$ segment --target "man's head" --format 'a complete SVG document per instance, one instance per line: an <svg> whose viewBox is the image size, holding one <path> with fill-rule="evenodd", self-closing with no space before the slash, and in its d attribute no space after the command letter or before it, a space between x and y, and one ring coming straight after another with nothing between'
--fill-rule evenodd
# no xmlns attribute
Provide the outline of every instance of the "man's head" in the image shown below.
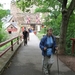
<svg viewBox="0 0 75 75"><path fill-rule="evenodd" d="M47 29L47 35L49 36L53 35L52 34L53 29L52 28L48 28L50 29Z"/></svg>

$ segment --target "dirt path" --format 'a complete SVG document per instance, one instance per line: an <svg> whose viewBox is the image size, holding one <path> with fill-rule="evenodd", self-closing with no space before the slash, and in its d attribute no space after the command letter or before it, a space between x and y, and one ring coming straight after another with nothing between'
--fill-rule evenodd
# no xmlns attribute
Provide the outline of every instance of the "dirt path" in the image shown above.
<svg viewBox="0 0 75 75"><path fill-rule="evenodd" d="M60 55L59 58L61 61L65 63L68 67L74 71L75 71L75 57L71 56Z"/></svg>

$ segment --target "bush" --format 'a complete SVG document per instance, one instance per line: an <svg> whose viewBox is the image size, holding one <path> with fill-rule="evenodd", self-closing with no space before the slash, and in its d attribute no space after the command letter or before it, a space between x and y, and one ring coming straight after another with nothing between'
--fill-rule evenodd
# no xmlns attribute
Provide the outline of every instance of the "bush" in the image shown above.
<svg viewBox="0 0 75 75"><path fill-rule="evenodd" d="M66 54L70 55L72 50L72 41L69 39L74 38L75 38L75 25L74 21L75 19L75 15L74 17L75 13L74 15L73 13L70 18L68 27L67 31L66 42Z"/></svg>
<svg viewBox="0 0 75 75"><path fill-rule="evenodd" d="M5 30L1 28L0 29L0 43L4 41L8 38L8 36Z"/></svg>

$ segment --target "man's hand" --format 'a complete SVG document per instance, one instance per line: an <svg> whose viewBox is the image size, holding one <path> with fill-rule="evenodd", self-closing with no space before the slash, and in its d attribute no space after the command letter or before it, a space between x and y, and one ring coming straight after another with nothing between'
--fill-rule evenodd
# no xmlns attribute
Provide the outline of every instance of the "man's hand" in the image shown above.
<svg viewBox="0 0 75 75"><path fill-rule="evenodd" d="M57 55L58 51L58 47L56 47L55 50L56 50L55 52Z"/></svg>
<svg viewBox="0 0 75 75"><path fill-rule="evenodd" d="M58 47L54 48L57 50L58 50Z"/></svg>
<svg viewBox="0 0 75 75"><path fill-rule="evenodd" d="M45 52L47 49L47 47L44 47Z"/></svg>

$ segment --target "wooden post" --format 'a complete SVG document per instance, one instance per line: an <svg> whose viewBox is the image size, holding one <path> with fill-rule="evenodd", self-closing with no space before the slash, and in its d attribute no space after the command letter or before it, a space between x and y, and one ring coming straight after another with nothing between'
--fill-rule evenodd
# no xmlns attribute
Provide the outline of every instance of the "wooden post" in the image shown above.
<svg viewBox="0 0 75 75"><path fill-rule="evenodd" d="M19 44L19 35L17 38L17 44Z"/></svg>
<svg viewBox="0 0 75 75"><path fill-rule="evenodd" d="M75 38L71 38L72 42L72 54L74 54L74 50L75 44Z"/></svg>
<svg viewBox="0 0 75 75"><path fill-rule="evenodd" d="M72 54L74 54L74 47L75 41L73 41L72 46Z"/></svg>
<svg viewBox="0 0 75 75"><path fill-rule="evenodd" d="M13 40L11 40L11 51L13 51Z"/></svg>

